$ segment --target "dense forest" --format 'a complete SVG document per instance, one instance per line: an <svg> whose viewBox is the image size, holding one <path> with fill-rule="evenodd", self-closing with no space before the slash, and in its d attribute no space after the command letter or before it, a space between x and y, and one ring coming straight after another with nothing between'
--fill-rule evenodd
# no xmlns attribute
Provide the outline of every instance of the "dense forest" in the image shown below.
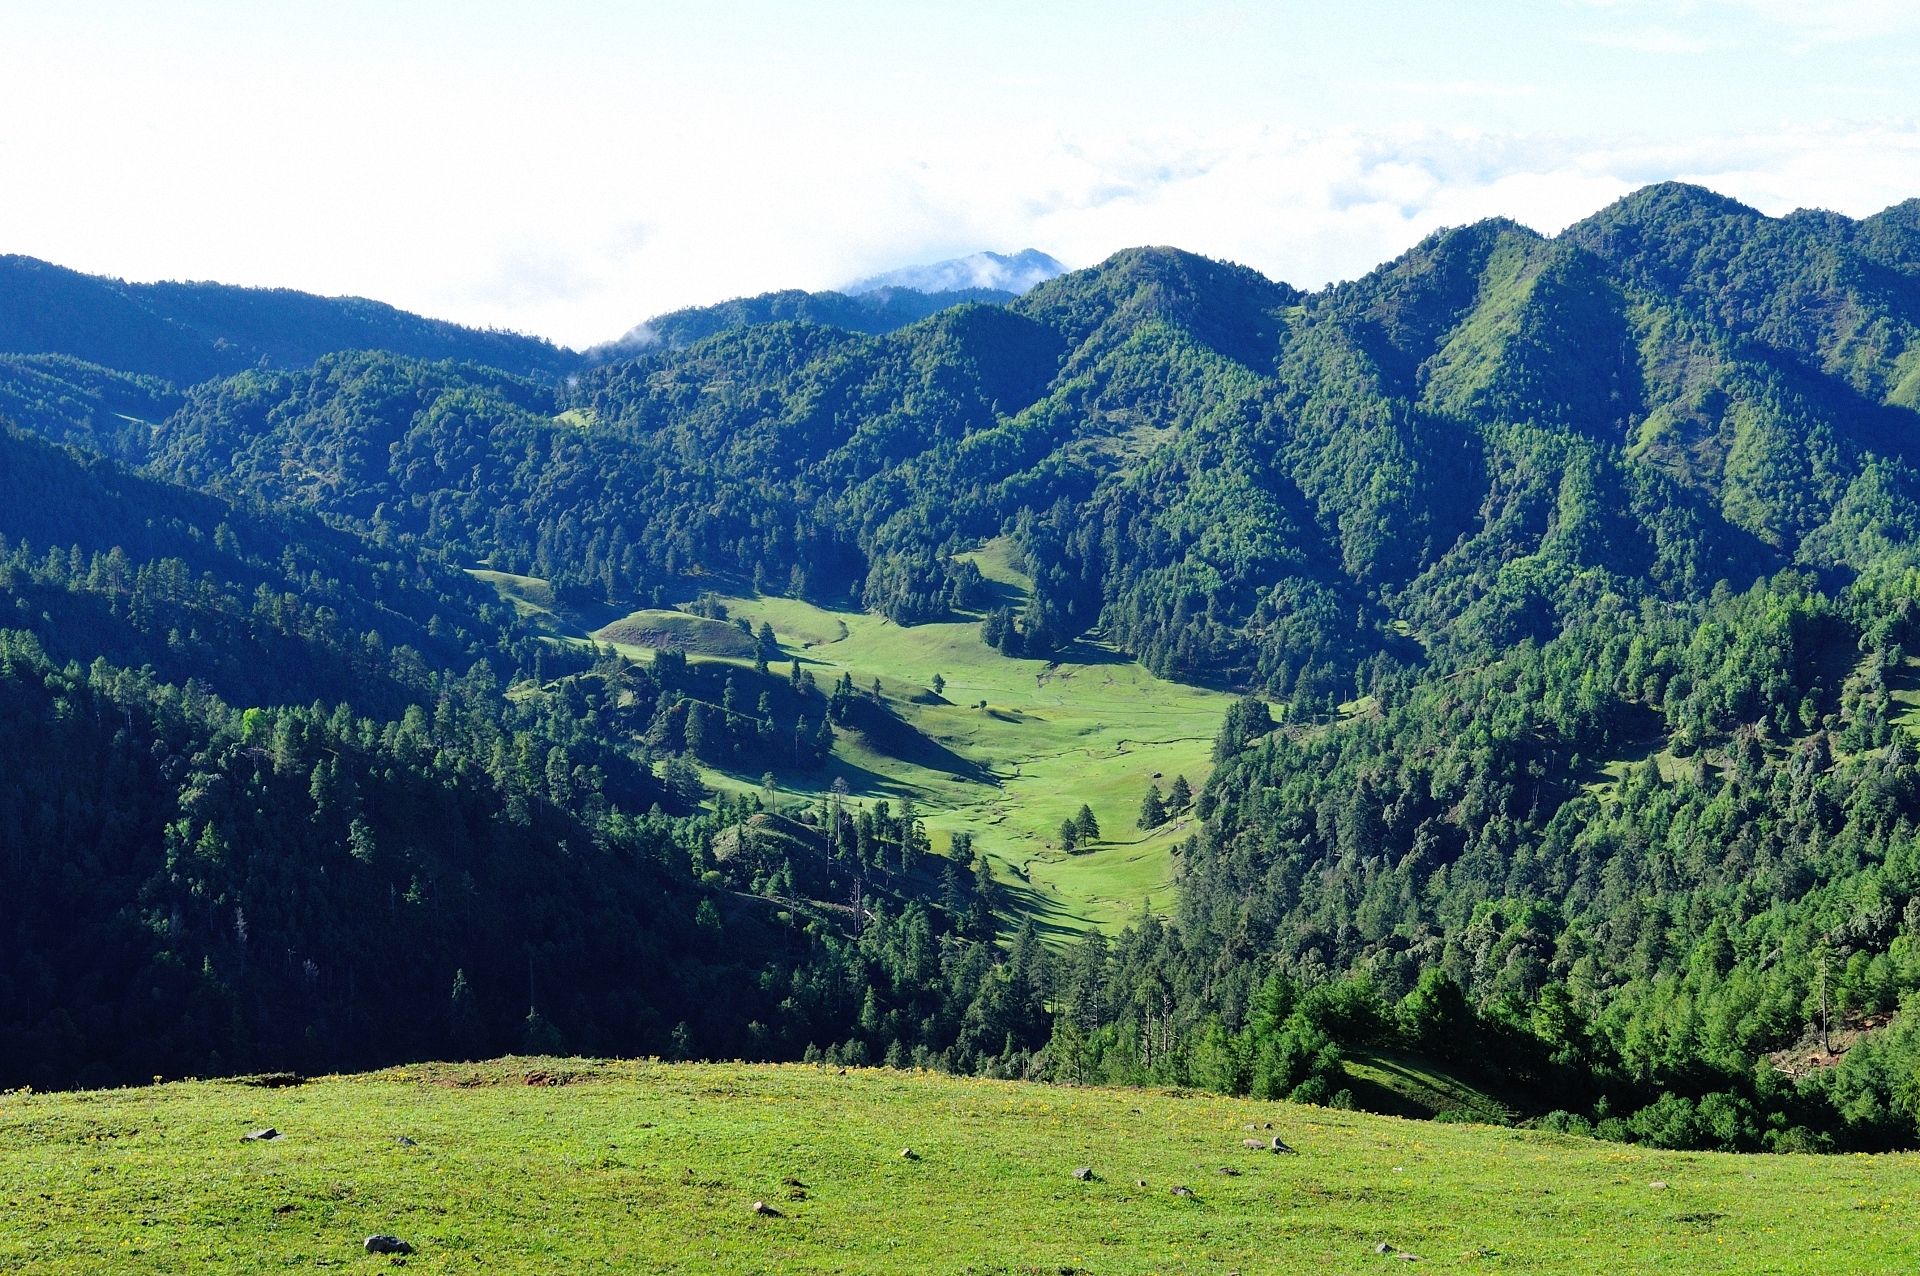
<svg viewBox="0 0 1920 1276"><path fill-rule="evenodd" d="M920 1062L1072 1080L1152 1081L1343 1103L1341 1052L1402 1049L1447 1062L1557 1127L1689 1148L1865 1148L1920 1143L1915 1030L1901 1006L1920 986L1920 784L1908 711L1920 644L1920 200L1859 220L1811 211L1774 219L1694 186L1644 189L1550 239L1503 220L1439 232L1364 278L1311 293L1174 249L1135 248L1001 304L960 304L881 333L799 301L705 311L633 356L561 366L394 342L180 373L99 342L42 340L0 360L0 404L20 427L68 445L2 441L46 473L0 503L13 608L6 682L23 722L57 724L77 775L121 788L68 802L47 765L9 802L50 829L13 868L122 934L95 968L29 934L4 989L15 1069L214 1067L173 1045L53 1048L45 1021L83 984L102 1021L85 1041L214 1041L211 994L154 982L152 1026L115 1030L165 955L218 986L224 1065L401 1057L471 1033L477 1050L538 1030L582 1047ZM688 756L744 774L818 767L848 715L887 712L851 687L813 687L760 637L754 669L666 659L645 667L537 641L458 569L537 575L572 601L658 607L718 585L876 610L904 626L966 614L999 651L1041 659L1102 643L1166 676L1236 689L1178 866L1179 904L1114 936L1054 952L1009 912L966 846L933 855L909 811L703 801ZM423 1035L385 1049L342 1027L372 1004L355 950L393 942L401 910L452 897L499 914L448 926L391 997ZM232 933L246 886L170 868L205 836L260 859L259 918L313 992ZM963 551L1010 536L1035 586L1021 608L997 608ZM1834 1067L1780 1070L1768 1055L1801 1043L1824 1007L1837 1024L1877 1026ZM204 333L213 310L154 295L145 312ZM426 794L467 837L407 831ZM84 855L120 856L112 874L65 872ZM305 930L272 911L298 889ZM362 796L335 808L332 767Z"/></svg>

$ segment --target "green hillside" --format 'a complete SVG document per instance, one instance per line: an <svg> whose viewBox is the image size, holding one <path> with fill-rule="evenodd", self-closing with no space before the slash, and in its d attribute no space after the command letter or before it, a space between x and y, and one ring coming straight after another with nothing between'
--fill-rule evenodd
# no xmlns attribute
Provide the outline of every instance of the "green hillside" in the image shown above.
<svg viewBox="0 0 1920 1276"><path fill-rule="evenodd" d="M1010 917L1034 917L1049 934L1073 933L1094 926L1115 929L1152 900L1163 912L1171 900L1174 847L1197 830L1191 818L1177 818L1146 834L1135 826L1142 795L1157 776L1164 789L1178 773L1200 786L1211 767L1209 750L1230 696L1162 680L1119 654L1086 643L1054 661L1004 658L980 641L978 622L934 623L905 628L872 614L829 611L792 599L720 597L731 616L773 627L783 649L824 684L849 674L862 690L878 679L896 731L843 731L826 770L780 778L783 792L815 797L840 780L856 799L911 798L943 851L956 833L969 834L1006 888ZM746 657L752 645L737 628L681 613L640 612L594 635L638 657L670 643L692 652ZM1059 848L1058 828L1086 804L1101 824L1102 838L1070 853ZM714 775L711 781L721 787L758 788L757 774ZM936 674L944 680L940 695L930 686Z"/></svg>
<svg viewBox="0 0 1920 1276"><path fill-rule="evenodd" d="M0 350L21 356L59 356L183 386L249 369L264 360L276 366L302 365L332 351L384 349L424 359L468 361L551 378L578 366L579 357L544 340L500 331L474 329L417 315L366 298L323 297L290 289L246 288L203 282L129 283L121 279L85 274L30 257L0 254Z"/></svg>
<svg viewBox="0 0 1920 1276"><path fill-rule="evenodd" d="M1695 186L1642 189L1550 238L1500 218L1438 232L1361 278L1312 292L1173 248L1131 248L1000 305L959 305L878 334L766 312L553 382L542 365L421 349L390 314L384 350L322 343L159 383L149 356L188 359L201 322L309 312L278 295L122 291L12 263L60 322L61 356L10 357L0 399L25 427L88 452L43 453L0 511L11 611L0 687L20 744L0 780L0 826L25 853L0 863L14 943L0 963L0 1075L56 1085L144 1076L152 1059L343 1069L458 1049L475 997L488 1054L512 1047L865 1063L1534 1119L1609 1142L1678 1149L1875 1151L1920 1145L1920 749L1911 728L1920 637L1920 201L1858 219L1805 211L1774 218ZM408 1041L356 1034L367 946L407 945ZM1814 1026L1849 1048L1812 1052Z"/></svg>
<svg viewBox="0 0 1920 1276"><path fill-rule="evenodd" d="M1057 1088L932 1074L787 1066L699 1066L515 1058L486 1064L428 1064L277 1089L213 1082L59 1096L9 1095L0 1106L0 1261L19 1273L249 1272L286 1267L387 1270L394 1261L362 1250L369 1234L394 1234L413 1247L409 1270L526 1272L565 1269L724 1272L1244 1273L1373 1271L1417 1255L1417 1267L1476 1272L1886 1272L1912 1264L1917 1250L1905 1217L1920 1189L1920 1166L1911 1155L1833 1159L1661 1152L1484 1126L1433 1124L1180 1092ZM1278 1135L1294 1154L1243 1148ZM241 1140L264 1126L282 1135L270 1143Z"/></svg>
<svg viewBox="0 0 1920 1276"><path fill-rule="evenodd" d="M856 295L788 290L671 312L648 319L618 340L584 352L590 363L630 358L657 346L680 350L717 333L750 326L787 321L801 321L877 335L911 324L943 309L969 303L1003 304L1014 299L1014 293L987 288L969 288L931 293L904 287L884 287Z"/></svg>

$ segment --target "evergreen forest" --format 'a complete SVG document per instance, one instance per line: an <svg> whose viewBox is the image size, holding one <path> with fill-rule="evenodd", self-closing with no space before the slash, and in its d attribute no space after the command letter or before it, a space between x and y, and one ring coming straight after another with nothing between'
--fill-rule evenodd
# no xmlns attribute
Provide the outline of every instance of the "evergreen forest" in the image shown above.
<svg viewBox="0 0 1920 1276"><path fill-rule="evenodd" d="M1077 1083L1158 1084L1351 1107L1372 1101L1349 1063L1417 1058L1498 1098L1497 1118L1665 1148L1831 1152L1920 1146L1920 344L1920 199L1860 220L1809 210L1774 219L1696 186L1644 188L1550 238L1501 219L1438 232L1361 279L1310 292L1174 248L1134 248L1013 297L773 295L668 317L586 355L354 301L204 285L125 285L11 257L0 268L0 929L0 1085L48 1088L531 1051L881 1064ZM563 610L713 614L715 591L876 613L900 628L963 620L1005 657L1049 661L1113 652L1165 677L1232 693L1205 780L1140 793L1140 828L1190 818L1166 896L1115 932L1048 938L966 838L934 839L909 799L860 800L822 779L840 731L902 731L880 686L820 685L770 629L743 631L729 660L666 647L650 660L543 628L483 574L544 581ZM1016 606L984 580L972 551L1004 537L1033 585ZM1082 808L1060 838L1095 840L1134 816Z"/></svg>

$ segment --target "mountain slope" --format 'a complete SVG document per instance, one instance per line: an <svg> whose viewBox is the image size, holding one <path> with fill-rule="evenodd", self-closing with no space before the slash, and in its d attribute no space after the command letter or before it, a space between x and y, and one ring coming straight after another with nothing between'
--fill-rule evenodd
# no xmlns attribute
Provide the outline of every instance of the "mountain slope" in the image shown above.
<svg viewBox="0 0 1920 1276"><path fill-rule="evenodd" d="M1030 248L1015 254L980 252L959 258L883 272L845 287L846 294L857 295L890 288L907 288L930 294L970 289L993 289L1018 295L1049 279L1068 272L1067 266L1047 254Z"/></svg>
<svg viewBox="0 0 1920 1276"><path fill-rule="evenodd" d="M146 438L152 473L233 502L291 502L347 537L490 577L574 611L636 612L630 635L706 630L779 594L879 612L907 669L875 669L950 716L931 674L942 634L1029 661L1035 685L1134 657L1157 673L1238 692L1169 860L1178 901L1051 957L1022 929L999 975L969 983L994 885L984 858L942 877L938 908L888 925L840 974L861 994L759 1017L770 1055L808 1042L841 1058L926 1058L1054 1076L1344 1102L1340 1057L1423 1057L1464 1086L1566 1129L1678 1148L1879 1148L1920 1142L1913 1021L1866 1033L1920 989L1920 782L1913 707L1920 702L1920 496L1909 383L1919 308L1912 206L1861 221L1808 212L1774 219L1692 187L1641 191L1552 239L1499 219L1438 233L1361 279L1307 295L1246 269L1165 248L1130 249L1000 306L960 305L878 336L797 320L749 324L583 371L557 387L506 372L364 351L202 383ZM739 792L769 769L816 790L837 729L937 754L877 688L811 686L777 631L721 632L738 657L575 669L557 682L517 657L517 714L630 768L709 763ZM847 811L830 792L810 812L828 850L821 868L735 853L749 835L695 822L675 835L688 863L756 894L826 877L834 897L885 877L916 907L936 888L913 870L919 816ZM1862 1044L1798 1081L1757 1065L1801 1036L1821 1004L1852 1018ZM52 434L100 419L110 387L78 388L35 415ZM1167 828L1169 794L1141 794L1142 832ZM873 772L853 776L890 803L911 793ZM1010 830L986 821L982 846L1006 852ZM803 643L837 640L821 616Z"/></svg>
<svg viewBox="0 0 1920 1276"><path fill-rule="evenodd" d="M117 279L86 275L31 258L0 256L0 351L17 354L59 355L184 386L266 362L279 367L301 366L329 352L379 348L425 359L471 361L550 379L575 366L578 357L545 341L516 334L476 330L426 318L358 297L327 298L287 289L255 289L208 283L130 284Z"/></svg>
<svg viewBox="0 0 1920 1276"><path fill-rule="evenodd" d="M649 319L613 342L591 348L587 353L588 362L602 363L635 357L659 346L677 351L718 333L744 327L790 321L829 326L874 336L888 333L948 308L969 303L1003 304L1018 294L989 286L925 290L902 286L884 286L856 293L787 291L772 292L712 305L679 310Z"/></svg>

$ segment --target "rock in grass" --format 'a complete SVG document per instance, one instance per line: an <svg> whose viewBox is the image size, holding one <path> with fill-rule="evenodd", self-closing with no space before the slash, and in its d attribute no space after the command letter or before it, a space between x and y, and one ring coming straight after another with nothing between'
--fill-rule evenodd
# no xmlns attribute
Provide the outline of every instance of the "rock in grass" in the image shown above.
<svg viewBox="0 0 1920 1276"><path fill-rule="evenodd" d="M1218 1168L1217 1173L1226 1176L1237 1177L1241 1175L1241 1171L1232 1167L1223 1166Z"/></svg>
<svg viewBox="0 0 1920 1276"><path fill-rule="evenodd" d="M1295 1150L1285 1143L1280 1137L1276 1135L1272 1138L1270 1146L1271 1150L1276 1153L1294 1153Z"/></svg>
<svg viewBox="0 0 1920 1276"><path fill-rule="evenodd" d="M1255 1138L1243 1139L1243 1146L1249 1150L1262 1151L1268 1150L1268 1144L1263 1140Z"/></svg>
<svg viewBox="0 0 1920 1276"><path fill-rule="evenodd" d="M275 1128L270 1127L249 1132L242 1136L243 1141L273 1141L284 1137Z"/></svg>
<svg viewBox="0 0 1920 1276"><path fill-rule="evenodd" d="M910 1147L901 1149L900 1158L904 1160L915 1160L919 1159L918 1154Z"/></svg>
<svg viewBox="0 0 1920 1276"><path fill-rule="evenodd" d="M1195 1195L1189 1188L1183 1185L1176 1185L1170 1189L1170 1194L1180 1197L1191 1197Z"/></svg>
<svg viewBox="0 0 1920 1276"><path fill-rule="evenodd" d="M783 1217L782 1212L762 1201L755 1201L751 1208L753 1213L773 1217Z"/></svg>
<svg viewBox="0 0 1920 1276"><path fill-rule="evenodd" d="M406 1241L394 1235L388 1234L376 1234L367 1237L363 1244L367 1253L407 1255L414 1252L414 1247Z"/></svg>
<svg viewBox="0 0 1920 1276"><path fill-rule="evenodd" d="M1383 1241L1374 1246L1374 1252L1378 1255L1386 1255L1394 1251L1396 1247L1387 1242Z"/></svg>
<svg viewBox="0 0 1920 1276"><path fill-rule="evenodd" d="M411 1147L416 1146L415 1141L404 1135L397 1137L396 1143L400 1146L405 1147Z"/></svg>
<svg viewBox="0 0 1920 1276"><path fill-rule="evenodd" d="M1095 1177L1091 1168L1082 1166L1073 1170L1072 1175L1076 1180L1083 1181L1092 1181Z"/></svg>

